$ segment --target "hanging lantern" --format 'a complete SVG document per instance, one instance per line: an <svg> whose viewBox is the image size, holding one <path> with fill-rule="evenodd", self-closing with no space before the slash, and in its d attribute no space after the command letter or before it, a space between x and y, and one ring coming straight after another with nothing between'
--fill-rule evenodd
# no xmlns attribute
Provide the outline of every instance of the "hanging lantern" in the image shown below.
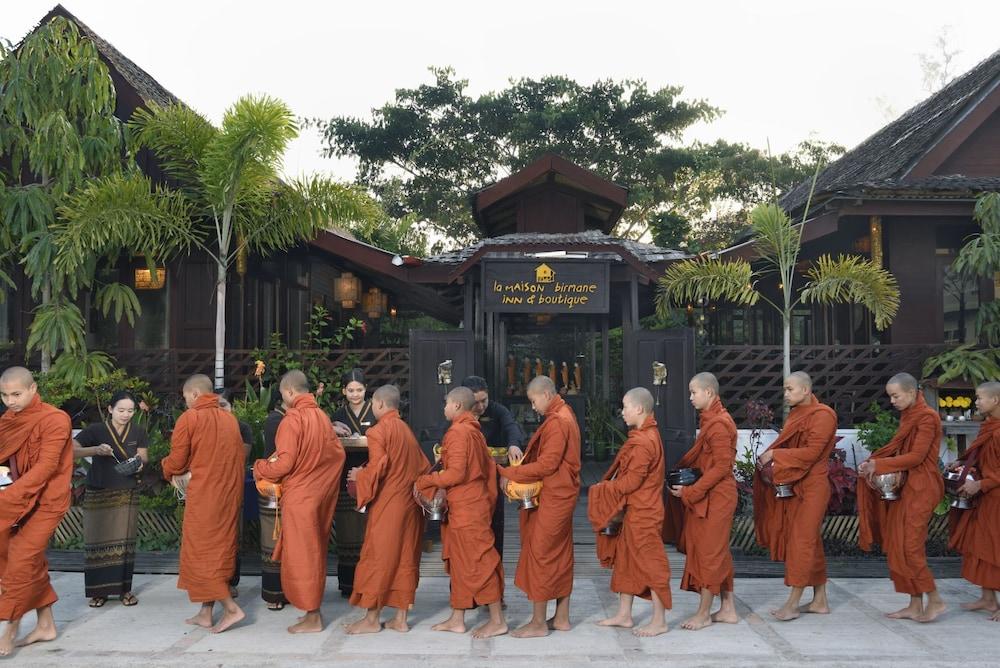
<svg viewBox="0 0 1000 668"><path fill-rule="evenodd" d="M334 299L340 302L342 307L346 309L350 309L355 308L357 304L361 299L361 283L360 279L349 272L345 272L338 278L334 280Z"/></svg>
<svg viewBox="0 0 1000 668"><path fill-rule="evenodd" d="M157 267L154 274L149 268L136 268L134 271L134 285L137 290L154 290L161 289L165 286L166 276L166 269L163 267Z"/></svg>
<svg viewBox="0 0 1000 668"><path fill-rule="evenodd" d="M398 309L394 306L389 309L389 314L392 319L396 319L398 314Z"/></svg>
<svg viewBox="0 0 1000 668"><path fill-rule="evenodd" d="M369 317L375 319L379 318L385 312L385 303L384 298L387 298L378 287L372 287L364 294L363 306L364 310Z"/></svg>

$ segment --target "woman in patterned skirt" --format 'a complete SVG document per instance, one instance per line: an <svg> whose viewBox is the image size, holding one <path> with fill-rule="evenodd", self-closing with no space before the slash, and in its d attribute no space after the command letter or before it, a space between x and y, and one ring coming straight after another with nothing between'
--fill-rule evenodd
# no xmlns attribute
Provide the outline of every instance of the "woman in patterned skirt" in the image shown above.
<svg viewBox="0 0 1000 668"><path fill-rule="evenodd" d="M85 555L85 589L91 607L102 607L109 597L117 596L125 606L137 605L138 600L131 591L134 566L139 498L138 489L138 472L126 476L116 470L116 465L137 456L143 465L147 462L148 440L146 432L132 422L136 407L136 400L124 391L113 395L107 408L108 414L105 421L90 424L74 438L74 454L76 458L91 457L91 465L87 477L83 508Z"/></svg>

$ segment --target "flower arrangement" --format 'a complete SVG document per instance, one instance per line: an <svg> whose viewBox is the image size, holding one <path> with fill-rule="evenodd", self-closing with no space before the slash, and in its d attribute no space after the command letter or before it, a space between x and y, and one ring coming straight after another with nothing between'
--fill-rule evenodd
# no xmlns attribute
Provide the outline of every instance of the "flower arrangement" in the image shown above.
<svg viewBox="0 0 1000 668"><path fill-rule="evenodd" d="M942 417L948 420L956 419L963 420L971 417L968 412L974 402L970 396L953 396L949 395L939 398L938 404Z"/></svg>

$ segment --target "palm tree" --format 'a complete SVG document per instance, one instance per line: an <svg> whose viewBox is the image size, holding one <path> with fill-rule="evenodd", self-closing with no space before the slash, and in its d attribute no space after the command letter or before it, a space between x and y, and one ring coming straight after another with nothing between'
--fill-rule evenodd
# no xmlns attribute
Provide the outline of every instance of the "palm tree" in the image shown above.
<svg viewBox="0 0 1000 668"><path fill-rule="evenodd" d="M290 109L281 101L268 97L245 96L226 111L220 128L183 104L137 110L128 124L132 150L151 149L171 180L171 190L159 195L176 199L188 210L192 224L191 242L210 256L216 267L215 296L216 313L214 382L220 389L224 383L224 355L226 324L226 295L228 271L239 255L252 250L264 256L313 238L322 229L381 218L380 207L359 189L315 176L286 181L278 177L282 156L289 142L298 135L298 126ZM93 229L110 215L128 218L128 211L109 212L93 205L107 194L96 188L87 199L77 200L76 218L82 228Z"/></svg>
<svg viewBox="0 0 1000 668"><path fill-rule="evenodd" d="M657 296L657 310L665 316L671 305L703 300L722 300L750 306L763 300L781 314L783 326L783 370L786 377L790 374L790 327L792 310L800 303L860 303L873 314L876 327L881 331L891 323L899 308L899 292L896 280L888 271L860 256L842 255L835 259L826 255L820 257L807 271L807 280L796 297L795 271L801 249L801 225L793 225L787 214L776 203L756 206L750 214L758 268L744 260L728 260L715 256L705 256L673 264L660 279ZM756 288L761 279L775 274L782 299L774 302Z"/></svg>

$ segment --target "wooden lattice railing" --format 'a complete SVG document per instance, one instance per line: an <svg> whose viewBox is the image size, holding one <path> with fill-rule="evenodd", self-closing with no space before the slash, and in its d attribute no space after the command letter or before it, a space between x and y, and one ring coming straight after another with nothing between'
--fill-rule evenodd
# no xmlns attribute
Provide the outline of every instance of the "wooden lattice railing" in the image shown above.
<svg viewBox="0 0 1000 668"><path fill-rule="evenodd" d="M941 351L945 347L932 345L850 345L846 346L793 346L791 350L791 369L808 372L812 378L817 396L836 410L842 427L847 427L870 418L868 408L871 402L884 400L884 383L895 373L908 372L919 378L924 359ZM779 416L782 399L783 350L781 346L706 346L699 351L699 363L702 368L715 374L719 378L722 398L738 423L743 427L745 403L750 400L762 402L772 407Z"/></svg>
<svg viewBox="0 0 1000 668"><path fill-rule="evenodd" d="M154 391L164 393L177 392L185 379L192 374L201 373L211 375L214 367L214 351L199 349L175 349L171 350L120 350L113 353L119 365L131 374L144 378L150 382ZM405 348L376 348L372 349L341 349L332 351L322 364L332 370L353 359L354 365L364 371L367 384L372 387L389 383L397 384L404 395L409 389L409 350ZM254 369L255 360L250 350L227 350L225 360L226 387L241 388Z"/></svg>

